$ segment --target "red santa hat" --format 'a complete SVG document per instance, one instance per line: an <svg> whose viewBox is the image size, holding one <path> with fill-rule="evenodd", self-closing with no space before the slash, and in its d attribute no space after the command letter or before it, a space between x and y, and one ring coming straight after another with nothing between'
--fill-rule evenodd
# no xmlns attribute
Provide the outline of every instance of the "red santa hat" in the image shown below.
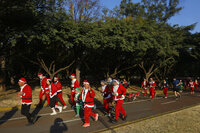
<svg viewBox="0 0 200 133"><path fill-rule="evenodd" d="M53 78L58 79L59 79L57 76Z"/></svg>
<svg viewBox="0 0 200 133"><path fill-rule="evenodd" d="M71 74L71 77L75 77L75 74Z"/></svg>
<svg viewBox="0 0 200 133"><path fill-rule="evenodd" d="M25 78L20 78L19 81L20 82L26 83L27 82Z"/></svg>
<svg viewBox="0 0 200 133"><path fill-rule="evenodd" d="M83 84L86 85L84 84L88 84L89 86L89 82L86 80L84 80Z"/></svg>
<svg viewBox="0 0 200 133"><path fill-rule="evenodd" d="M42 73L38 73L38 76L42 76L43 74Z"/></svg>
<svg viewBox="0 0 200 133"><path fill-rule="evenodd" d="M115 82L118 84L119 84L119 81L115 79L112 81Z"/></svg>

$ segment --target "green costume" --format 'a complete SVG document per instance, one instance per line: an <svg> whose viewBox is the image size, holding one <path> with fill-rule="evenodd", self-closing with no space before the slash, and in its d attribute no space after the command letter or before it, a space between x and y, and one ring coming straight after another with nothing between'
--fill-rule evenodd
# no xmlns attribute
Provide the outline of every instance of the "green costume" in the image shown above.
<svg viewBox="0 0 200 133"><path fill-rule="evenodd" d="M81 94L79 93L81 92L75 94L75 96L76 108L76 112L78 116L80 111L81 105L81 100L79 99ZM77 91L80 91L80 89L78 88L74 89Z"/></svg>
<svg viewBox="0 0 200 133"><path fill-rule="evenodd" d="M181 82L179 86L180 91L184 90L183 89L183 82Z"/></svg>

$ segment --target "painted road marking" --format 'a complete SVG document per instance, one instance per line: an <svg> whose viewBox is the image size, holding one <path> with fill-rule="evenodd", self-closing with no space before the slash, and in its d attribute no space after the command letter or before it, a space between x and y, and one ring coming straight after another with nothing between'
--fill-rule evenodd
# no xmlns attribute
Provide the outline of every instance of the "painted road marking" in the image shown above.
<svg viewBox="0 0 200 133"><path fill-rule="evenodd" d="M163 104L168 104L176 102L177 101L168 101L170 102L160 103Z"/></svg>

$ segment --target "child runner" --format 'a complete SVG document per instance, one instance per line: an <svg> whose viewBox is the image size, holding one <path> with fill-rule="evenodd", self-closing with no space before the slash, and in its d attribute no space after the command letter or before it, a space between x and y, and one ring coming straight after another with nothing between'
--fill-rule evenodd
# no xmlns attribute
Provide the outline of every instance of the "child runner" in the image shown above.
<svg viewBox="0 0 200 133"><path fill-rule="evenodd" d="M80 91L80 90L81 89L77 88L75 90L75 97L76 109L76 113L75 117L79 117L81 105L80 94L81 96Z"/></svg>
<svg viewBox="0 0 200 133"><path fill-rule="evenodd" d="M183 82L184 81L180 80L179 85L179 89L182 94L183 88Z"/></svg>

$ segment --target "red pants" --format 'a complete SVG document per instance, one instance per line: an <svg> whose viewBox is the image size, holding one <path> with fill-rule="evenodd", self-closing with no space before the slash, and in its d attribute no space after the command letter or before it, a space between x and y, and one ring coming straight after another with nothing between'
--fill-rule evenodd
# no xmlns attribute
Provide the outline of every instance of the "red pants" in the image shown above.
<svg viewBox="0 0 200 133"><path fill-rule="evenodd" d="M58 92L57 96L60 100L64 107L65 105L66 107L66 104L63 99L62 96L62 92ZM56 102L56 105L58 105L58 102Z"/></svg>
<svg viewBox="0 0 200 133"><path fill-rule="evenodd" d="M155 88L151 88L149 89L151 98L153 99L156 93L155 90Z"/></svg>
<svg viewBox="0 0 200 133"><path fill-rule="evenodd" d="M95 113L91 112L92 108L88 107L85 107L84 110L84 119L85 123L89 123L89 116L95 117L97 115Z"/></svg>
<svg viewBox="0 0 200 133"><path fill-rule="evenodd" d="M147 89L144 89L144 96L148 95L147 94Z"/></svg>
<svg viewBox="0 0 200 133"><path fill-rule="evenodd" d="M74 96L75 98L75 92L73 91L72 90L70 98L73 105L75 105Z"/></svg>
<svg viewBox="0 0 200 133"><path fill-rule="evenodd" d="M107 99L103 99L103 105L107 112L108 114L110 111L110 109L109 104L111 99L109 98Z"/></svg>
<svg viewBox="0 0 200 133"><path fill-rule="evenodd" d="M193 92L194 92L194 87L190 87L190 91Z"/></svg>
<svg viewBox="0 0 200 133"><path fill-rule="evenodd" d="M41 89L39 96L40 102L41 105L43 100L43 95L45 95L47 100L48 106L50 104L49 95L50 94L46 92L48 91L44 91L44 93Z"/></svg>
<svg viewBox="0 0 200 133"><path fill-rule="evenodd" d="M115 113L115 120L118 120L119 116L119 110L123 115L125 118L126 114L126 113L123 107L122 108L123 100L118 100L117 102L116 100Z"/></svg>
<svg viewBox="0 0 200 133"><path fill-rule="evenodd" d="M166 98L167 96L168 88L163 88L163 92L165 96Z"/></svg>
<svg viewBox="0 0 200 133"><path fill-rule="evenodd" d="M195 85L195 88L198 89L198 85Z"/></svg>

